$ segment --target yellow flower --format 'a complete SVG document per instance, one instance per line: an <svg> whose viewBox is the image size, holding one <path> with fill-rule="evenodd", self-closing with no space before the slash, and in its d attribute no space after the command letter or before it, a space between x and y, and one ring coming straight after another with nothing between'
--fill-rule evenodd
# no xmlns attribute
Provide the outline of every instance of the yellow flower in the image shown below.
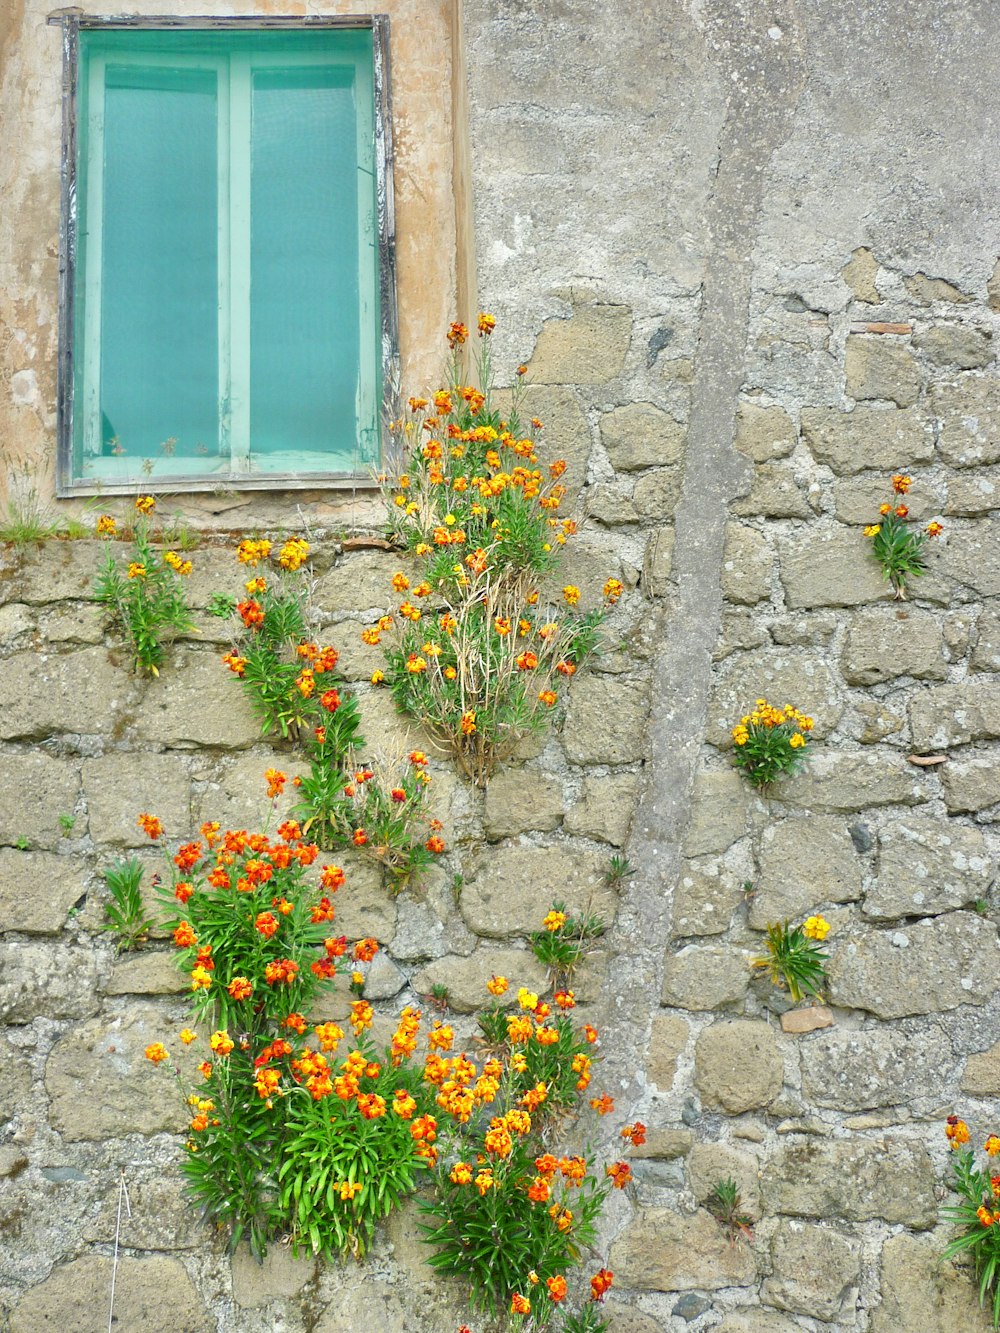
<svg viewBox="0 0 1000 1333"><path fill-rule="evenodd" d="M829 923L821 916L810 916L803 925L803 933L807 938L821 941L825 939L831 928Z"/></svg>
<svg viewBox="0 0 1000 1333"><path fill-rule="evenodd" d="M140 578L145 579L147 572L145 564L138 562L133 562L128 565L127 575L129 579Z"/></svg>
<svg viewBox="0 0 1000 1333"><path fill-rule="evenodd" d="M151 513L155 507L155 498L149 495L136 497L135 508L140 514L147 515Z"/></svg>
<svg viewBox="0 0 1000 1333"><path fill-rule="evenodd" d="M806 743L805 737L800 732L795 732L789 739L789 744L792 749L802 748Z"/></svg>
<svg viewBox="0 0 1000 1333"><path fill-rule="evenodd" d="M529 991L524 987L519 988L517 996L519 1005L523 1010L532 1011L537 1008L539 1000L537 994Z"/></svg>
<svg viewBox="0 0 1000 1333"><path fill-rule="evenodd" d="M880 531L880 525L876 524L865 526L864 531L864 537L872 538L878 535Z"/></svg>

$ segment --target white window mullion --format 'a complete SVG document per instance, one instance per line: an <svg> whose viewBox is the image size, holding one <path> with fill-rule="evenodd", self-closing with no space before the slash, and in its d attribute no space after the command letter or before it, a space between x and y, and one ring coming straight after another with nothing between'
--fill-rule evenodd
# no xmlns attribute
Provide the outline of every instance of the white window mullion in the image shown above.
<svg viewBox="0 0 1000 1333"><path fill-rule="evenodd" d="M251 158L252 74L249 56L233 53L230 59L228 118L230 133L228 159L229 170L228 209L229 296L227 325L228 343L228 392L231 470L248 474L252 470L250 445L251 411L250 388L251 250Z"/></svg>

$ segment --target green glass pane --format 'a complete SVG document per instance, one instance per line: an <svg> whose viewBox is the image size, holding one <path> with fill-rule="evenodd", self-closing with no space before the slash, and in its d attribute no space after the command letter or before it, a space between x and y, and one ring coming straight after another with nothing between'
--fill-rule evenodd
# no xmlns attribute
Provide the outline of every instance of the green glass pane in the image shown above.
<svg viewBox="0 0 1000 1333"><path fill-rule="evenodd" d="M217 75L211 70L108 64L105 83L100 336L100 398L102 454L123 449L129 459L200 458L218 454L218 358Z"/></svg>
<svg viewBox="0 0 1000 1333"><path fill-rule="evenodd" d="M351 470L355 448L360 366L358 160L353 68L314 66L255 70L252 83L250 420L253 469L285 471L322 468Z"/></svg>

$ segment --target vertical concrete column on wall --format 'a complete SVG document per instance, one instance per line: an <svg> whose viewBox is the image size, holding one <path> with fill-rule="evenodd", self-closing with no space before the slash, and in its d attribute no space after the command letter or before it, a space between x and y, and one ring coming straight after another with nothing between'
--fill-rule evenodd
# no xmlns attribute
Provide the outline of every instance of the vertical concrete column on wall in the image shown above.
<svg viewBox="0 0 1000 1333"><path fill-rule="evenodd" d="M476 313L478 301L473 200L472 191L468 91L463 8L463 0L451 0L450 23L452 60L451 65L452 83L453 175L456 251L456 317L470 325Z"/></svg>
<svg viewBox="0 0 1000 1333"><path fill-rule="evenodd" d="M733 448L738 395L744 375L754 245L769 161L789 134L804 68L793 0L750 0L735 6L725 0L709 0L700 19L719 65L719 83L732 90L718 146L718 165L708 207L708 234L682 491L675 516L676 534L670 592L649 611L658 618L660 647L654 660L647 777L627 852L637 873L628 880L610 946L614 959L602 1001L615 1037L605 1054L604 1083L618 1101L617 1125L635 1112L641 1102L643 1057L662 988L664 952L669 936L673 886L677 881L708 704L712 653L721 625L723 553L728 504L746 486L747 465Z"/></svg>

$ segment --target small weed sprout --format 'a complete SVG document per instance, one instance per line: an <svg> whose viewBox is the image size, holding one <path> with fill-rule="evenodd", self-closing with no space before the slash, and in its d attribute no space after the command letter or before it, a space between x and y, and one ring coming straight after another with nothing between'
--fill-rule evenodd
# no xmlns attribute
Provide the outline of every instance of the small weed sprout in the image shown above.
<svg viewBox="0 0 1000 1333"><path fill-rule="evenodd" d="M726 1230L731 1246L738 1246L752 1238L752 1219L742 1211L742 1199L736 1182L732 1177L717 1181L706 1201L707 1209Z"/></svg>
<svg viewBox="0 0 1000 1333"><path fill-rule="evenodd" d="M814 721L789 704L782 709L771 706L765 698L758 698L751 712L743 716L732 730L734 761L754 786L762 790L787 773L793 772L805 758Z"/></svg>
<svg viewBox="0 0 1000 1333"><path fill-rule="evenodd" d="M76 822L76 816L68 813L59 814L58 821L62 835L68 837L72 832Z"/></svg>
<svg viewBox="0 0 1000 1333"><path fill-rule="evenodd" d="M751 967L767 972L775 987L788 990L793 1001L799 1003L807 994L820 998L827 981L825 967L829 957L820 946L831 928L822 916L815 915L809 917L802 925L791 926L789 921L768 925L766 943L767 953L753 960Z"/></svg>
<svg viewBox="0 0 1000 1333"><path fill-rule="evenodd" d="M443 983L436 983L432 985L430 993L430 1001L434 1007L442 1011L447 1010L449 1003L450 991L448 986Z"/></svg>
<svg viewBox="0 0 1000 1333"><path fill-rule="evenodd" d="M943 531L941 523L932 520L922 531L916 530L912 525L904 498L912 483L912 478L903 474L896 474L892 476L893 499L881 504L879 521L864 528L864 535L872 541L872 553L882 569L884 579L892 584L895 599L906 600L907 579L919 577L926 572L925 548L928 541L938 536Z"/></svg>
<svg viewBox="0 0 1000 1333"><path fill-rule="evenodd" d="M17 849L23 851L30 850L31 846L30 839L23 835L21 835L14 840L13 846Z"/></svg>
<svg viewBox="0 0 1000 1333"><path fill-rule="evenodd" d="M33 544L59 535L59 525L48 507L40 498L34 466L23 462L14 462L5 450L0 452L0 462L7 465L7 497L0 510L0 542L10 543L19 551Z"/></svg>
<svg viewBox="0 0 1000 1333"><path fill-rule="evenodd" d="M615 854L611 858L603 879L608 888L619 889L626 879L632 876L635 872L635 867L632 866L627 857L621 854Z"/></svg>
<svg viewBox="0 0 1000 1333"><path fill-rule="evenodd" d="M118 861L104 871L104 877L111 899L106 906L107 929L117 936L118 947L121 952L133 950L145 942L154 920L145 914L141 893L143 870L141 862L134 857Z"/></svg>
<svg viewBox="0 0 1000 1333"><path fill-rule="evenodd" d="M567 984L577 966L589 950L590 943L604 932L605 924L597 917L587 912L576 918L568 914L564 903L555 902L543 921L543 929L530 935L530 943L537 960L550 970L555 985Z"/></svg>

